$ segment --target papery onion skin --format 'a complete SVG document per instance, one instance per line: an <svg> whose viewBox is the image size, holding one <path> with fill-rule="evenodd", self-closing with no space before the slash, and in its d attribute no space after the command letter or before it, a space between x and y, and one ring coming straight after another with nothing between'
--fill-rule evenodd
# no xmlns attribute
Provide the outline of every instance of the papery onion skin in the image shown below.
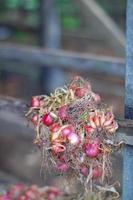
<svg viewBox="0 0 133 200"><path fill-rule="evenodd" d="M61 153L65 151L66 149L67 148L63 145L59 143L55 143L54 145L53 143L52 149L55 154Z"/></svg>

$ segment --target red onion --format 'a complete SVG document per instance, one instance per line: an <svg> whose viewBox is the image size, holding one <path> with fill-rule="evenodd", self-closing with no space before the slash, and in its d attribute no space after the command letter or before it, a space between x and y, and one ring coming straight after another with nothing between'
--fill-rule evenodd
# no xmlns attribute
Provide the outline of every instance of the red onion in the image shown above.
<svg viewBox="0 0 133 200"><path fill-rule="evenodd" d="M18 184L14 185L11 189L8 194L8 196L12 199L16 196L18 196L20 192L21 193L23 191L24 187L25 186L21 184Z"/></svg>
<svg viewBox="0 0 133 200"><path fill-rule="evenodd" d="M103 171L101 167L95 167L93 170L93 178L100 178L102 175Z"/></svg>
<svg viewBox="0 0 133 200"><path fill-rule="evenodd" d="M66 150L65 146L59 143L54 144L52 147L52 151L53 149L54 153L58 153L57 154L65 151Z"/></svg>
<svg viewBox="0 0 133 200"><path fill-rule="evenodd" d="M34 125L36 126L38 123L39 118L38 115L34 115L31 120Z"/></svg>
<svg viewBox="0 0 133 200"><path fill-rule="evenodd" d="M51 131L53 132L57 132L61 127L59 123L54 123L51 127Z"/></svg>
<svg viewBox="0 0 133 200"><path fill-rule="evenodd" d="M100 103L101 101L101 96L100 98L99 94L96 94L92 92L91 94L93 98L96 103Z"/></svg>
<svg viewBox="0 0 133 200"><path fill-rule="evenodd" d="M32 97L31 104L32 107L39 107L40 105L40 101L38 97Z"/></svg>
<svg viewBox="0 0 133 200"><path fill-rule="evenodd" d="M64 138L65 135L65 137L74 132L74 127L71 125L67 125L61 130L61 134Z"/></svg>
<svg viewBox="0 0 133 200"><path fill-rule="evenodd" d="M57 165L56 167L57 169L58 170L61 172L67 172L69 169L69 165L67 163L63 162L58 164Z"/></svg>
<svg viewBox="0 0 133 200"><path fill-rule="evenodd" d="M75 133L71 132L67 137L70 143L74 145L75 145L79 144L80 140L79 136Z"/></svg>
<svg viewBox="0 0 133 200"><path fill-rule="evenodd" d="M98 141L95 141L91 143L88 143L86 146L85 152L88 157L93 158L98 156L100 152L100 148L99 150L100 146L100 145Z"/></svg>
<svg viewBox="0 0 133 200"><path fill-rule="evenodd" d="M27 198L32 199L30 200L34 199L32 200L36 199L36 195L35 195L34 191L33 191L29 189L29 190L26 191L25 196L26 196L26 200L27 200Z"/></svg>
<svg viewBox="0 0 133 200"><path fill-rule="evenodd" d="M20 200L31 200L31 199L25 196L26 195L22 195L17 199Z"/></svg>
<svg viewBox="0 0 133 200"><path fill-rule="evenodd" d="M56 197L54 193L50 193L49 195L48 193L48 198L46 199L51 200L55 200Z"/></svg>
<svg viewBox="0 0 133 200"><path fill-rule="evenodd" d="M51 113L48 113L44 115L42 120L45 125L48 126L52 125L54 122L54 120L52 116L51 117Z"/></svg>
<svg viewBox="0 0 133 200"><path fill-rule="evenodd" d="M85 125L84 128L86 134L89 135L95 130L89 125Z"/></svg>
<svg viewBox="0 0 133 200"><path fill-rule="evenodd" d="M7 194L5 195L0 195L0 200L12 200L12 198Z"/></svg>
<svg viewBox="0 0 133 200"><path fill-rule="evenodd" d="M59 113L58 114L61 120L67 120L68 118L67 109L67 105L63 105L65 106L61 106L59 109Z"/></svg>
<svg viewBox="0 0 133 200"><path fill-rule="evenodd" d="M81 166L80 171L84 176L88 176L89 171L88 167L84 165L85 166Z"/></svg>
<svg viewBox="0 0 133 200"><path fill-rule="evenodd" d="M54 200L59 196L61 196L61 193L59 189L55 187L53 187L48 191L48 195L47 199L50 200Z"/></svg>
<svg viewBox="0 0 133 200"><path fill-rule="evenodd" d="M89 93L90 93L91 89L91 87L89 83L85 85L76 89L75 91L75 95L80 98L81 98Z"/></svg>

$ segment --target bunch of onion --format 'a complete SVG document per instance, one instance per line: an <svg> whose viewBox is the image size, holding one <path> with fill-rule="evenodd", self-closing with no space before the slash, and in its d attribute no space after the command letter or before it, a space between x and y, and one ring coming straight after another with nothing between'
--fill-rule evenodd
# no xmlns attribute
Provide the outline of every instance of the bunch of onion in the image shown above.
<svg viewBox="0 0 133 200"><path fill-rule="evenodd" d="M8 190L6 194L0 195L0 200L55 200L60 198L58 197L63 197L63 195L59 189L55 187L46 187L40 188L37 186L36 185L26 186L22 184L17 184L15 185L14 185Z"/></svg>
<svg viewBox="0 0 133 200"><path fill-rule="evenodd" d="M63 174L74 174L84 185L86 190L98 191L99 185L104 187L110 178L111 174L111 165L110 156L115 149L116 143L115 145L114 136L118 126L111 108L108 107L101 102L100 96L92 91L90 83L77 76L68 87L60 88L56 89L54 93L49 96L44 95L33 97L31 102L31 106L28 113L26 115L33 124L35 128L36 134L34 142L43 152L43 162L49 168L51 163L54 169Z"/></svg>

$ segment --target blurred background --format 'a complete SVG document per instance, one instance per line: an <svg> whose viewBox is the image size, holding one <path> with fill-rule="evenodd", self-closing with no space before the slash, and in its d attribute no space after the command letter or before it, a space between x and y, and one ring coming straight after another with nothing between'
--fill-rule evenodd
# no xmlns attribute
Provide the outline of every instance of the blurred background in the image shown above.
<svg viewBox="0 0 133 200"><path fill-rule="evenodd" d="M126 0L118 1L114 0L40 0L1 0L0 3L0 95L14 97L23 100L30 100L31 96L45 93L48 94L53 91L56 87L61 86L68 83L71 78L76 75L81 75L90 81L94 91L100 94L103 100L110 105L112 105L117 116L122 117L124 110L124 79L125 57L125 41L126 7ZM3 183L10 180L12 181L18 179L29 182L43 183L43 181L39 176L40 162L38 154L33 148L31 140L33 131L25 126L22 122L21 116L12 115L9 111L5 114L4 105L0 115L1 122L0 149L0 161L1 179Z"/></svg>

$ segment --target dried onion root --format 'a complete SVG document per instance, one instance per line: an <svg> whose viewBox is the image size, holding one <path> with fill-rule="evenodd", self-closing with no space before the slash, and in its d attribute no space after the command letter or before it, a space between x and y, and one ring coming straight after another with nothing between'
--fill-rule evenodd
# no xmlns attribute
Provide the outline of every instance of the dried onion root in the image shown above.
<svg viewBox="0 0 133 200"><path fill-rule="evenodd" d="M80 77L75 77L71 84L67 87L55 89L57 90L49 96L44 95L32 97L31 106L26 116L34 125L36 132L34 143L40 148L43 153L43 162L46 166L45 167L53 166L55 170L62 174L72 174L79 179L84 186L86 191L91 191L99 194L99 192L104 196L107 192L113 198L119 198L114 186L109 190L110 179L112 174L111 164L111 156L117 145L114 138L118 126L111 108L101 102L100 96L92 91L90 83L84 80Z"/></svg>

